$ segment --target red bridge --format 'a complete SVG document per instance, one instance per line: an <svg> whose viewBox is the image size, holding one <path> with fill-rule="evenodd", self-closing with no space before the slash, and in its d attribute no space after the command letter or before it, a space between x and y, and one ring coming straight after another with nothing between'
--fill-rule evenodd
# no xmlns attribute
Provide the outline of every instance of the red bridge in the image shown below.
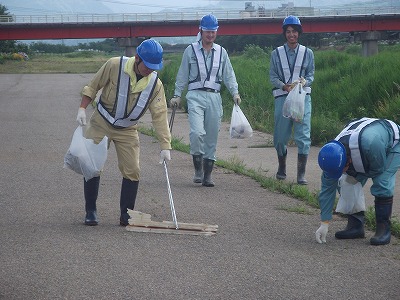
<svg viewBox="0 0 400 300"><path fill-rule="evenodd" d="M67 15L45 16L0 16L0 40L31 40L54 39L128 38L133 47L132 40L138 38L161 37L194 36L198 33L199 20L203 14L195 13L190 16L182 13L155 14L139 15L135 14L103 15ZM374 49L368 50L377 40L381 39L381 33L389 31L400 31L400 12L392 13L368 14L358 14L348 15L337 12L336 15L300 16L304 32L309 33L350 32L361 33L361 38L366 45L367 51L366 55L373 54ZM224 15L218 17L220 25L218 35L247 35L270 34L279 34L283 31L281 27L284 16L252 17L245 17L238 15Z"/></svg>
<svg viewBox="0 0 400 300"><path fill-rule="evenodd" d="M29 40L52 39L78 39L103 38L158 37L195 36L198 32L199 20L135 21L82 22L78 21L63 21L59 23L26 23L0 22L0 40ZM369 15L335 16L301 17L304 33L349 32L386 31L400 31L400 14L387 14L377 15L371 14ZM218 35L246 35L269 34L278 34L282 32L282 18L269 18L262 18L224 19L219 19L220 27Z"/></svg>

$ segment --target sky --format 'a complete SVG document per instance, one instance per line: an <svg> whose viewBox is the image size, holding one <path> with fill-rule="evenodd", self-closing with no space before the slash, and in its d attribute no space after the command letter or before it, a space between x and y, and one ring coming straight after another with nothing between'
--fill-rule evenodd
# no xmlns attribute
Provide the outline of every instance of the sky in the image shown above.
<svg viewBox="0 0 400 300"><path fill-rule="evenodd" d="M156 0L151 1L107 0L109 1L100 0L106 5L111 7L115 10L119 10L119 12L126 11L127 8L136 9L142 9L148 12L156 12L163 9L174 10L188 9L197 7L214 9L216 8L221 9L227 8L228 9L234 8L239 9L244 9L245 5L245 2L250 2L257 7L259 5L266 7L276 7L281 6L282 3L288 3L289 1L276 0L258 1L229 0L181 0L168 0L170 1ZM297 5L307 2L308 7L310 0L291 0Z"/></svg>
<svg viewBox="0 0 400 300"><path fill-rule="evenodd" d="M8 8L8 13L19 15L39 15L59 13L103 14L118 13L153 13L168 10L186 10L197 11L202 10L212 12L216 10L244 10L246 2L251 2L255 7L262 6L266 8L276 8L284 4L291 2L296 6L333 7L340 7L351 3L353 4L358 2L362 5L367 2L378 2L377 0L362 1L356 0L292 0L288 1L278 0L251 1L235 0L139 0L45 0L0 0L0 3ZM399 0L381 0L380 2L399 2Z"/></svg>

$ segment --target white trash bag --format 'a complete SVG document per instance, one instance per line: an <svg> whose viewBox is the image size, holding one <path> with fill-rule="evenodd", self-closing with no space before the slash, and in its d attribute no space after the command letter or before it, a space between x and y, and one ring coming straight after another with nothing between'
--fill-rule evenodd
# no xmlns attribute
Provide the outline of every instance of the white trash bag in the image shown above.
<svg viewBox="0 0 400 300"><path fill-rule="evenodd" d="M83 134L82 126L78 126L73 135L70 147L64 157L64 167L72 170L79 174L83 175L86 181L90 180L91 178L99 176L101 171L103 168L107 158L108 137L106 135L99 144L95 144L92 139L86 139Z"/></svg>
<svg viewBox="0 0 400 300"><path fill-rule="evenodd" d="M304 117L304 110L306 93L300 83L297 83L295 87L290 91L285 100L283 107L283 116L287 118L289 118L297 122L302 122L302 121Z"/></svg>
<svg viewBox="0 0 400 300"><path fill-rule="evenodd" d="M348 174L343 174L339 179L340 192L340 196L336 208L336 212L346 214L354 214L358 212L364 211L366 210L365 203L365 196L363 190L362 184L360 182L354 183L354 179L352 179Z"/></svg>
<svg viewBox="0 0 400 300"><path fill-rule="evenodd" d="M250 124L242 111L239 106L235 104L233 107L230 126L230 138L233 139L239 139L248 138L252 136L253 132L252 128Z"/></svg>

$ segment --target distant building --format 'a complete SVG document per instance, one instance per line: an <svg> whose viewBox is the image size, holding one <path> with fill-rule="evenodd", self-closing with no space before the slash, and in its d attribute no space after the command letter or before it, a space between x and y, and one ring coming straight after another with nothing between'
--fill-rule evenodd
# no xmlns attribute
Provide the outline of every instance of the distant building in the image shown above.
<svg viewBox="0 0 400 300"><path fill-rule="evenodd" d="M289 2L286 4L281 4L281 6L277 8L271 9L267 9L263 6L255 7L252 2L245 2L245 9L239 12L242 18L249 18L272 17L284 17L289 15L304 16L314 16L314 7L300 7L294 6L294 2Z"/></svg>

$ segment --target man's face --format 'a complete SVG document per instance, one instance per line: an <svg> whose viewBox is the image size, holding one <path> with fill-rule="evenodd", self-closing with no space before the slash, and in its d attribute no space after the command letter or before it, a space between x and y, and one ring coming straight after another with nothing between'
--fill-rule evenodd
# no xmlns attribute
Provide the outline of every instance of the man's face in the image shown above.
<svg viewBox="0 0 400 300"><path fill-rule="evenodd" d="M152 73L153 71L153 70L148 68L144 63L143 61L138 58L136 58L137 68L138 73L142 76L145 77Z"/></svg>
<svg viewBox="0 0 400 300"><path fill-rule="evenodd" d="M285 35L286 39L289 45L293 45L297 44L298 40L299 34L297 30L291 26L289 26L286 28Z"/></svg>
<svg viewBox="0 0 400 300"><path fill-rule="evenodd" d="M202 41L207 44L212 43L215 41L217 35L217 31L209 31L203 30L202 33Z"/></svg>

